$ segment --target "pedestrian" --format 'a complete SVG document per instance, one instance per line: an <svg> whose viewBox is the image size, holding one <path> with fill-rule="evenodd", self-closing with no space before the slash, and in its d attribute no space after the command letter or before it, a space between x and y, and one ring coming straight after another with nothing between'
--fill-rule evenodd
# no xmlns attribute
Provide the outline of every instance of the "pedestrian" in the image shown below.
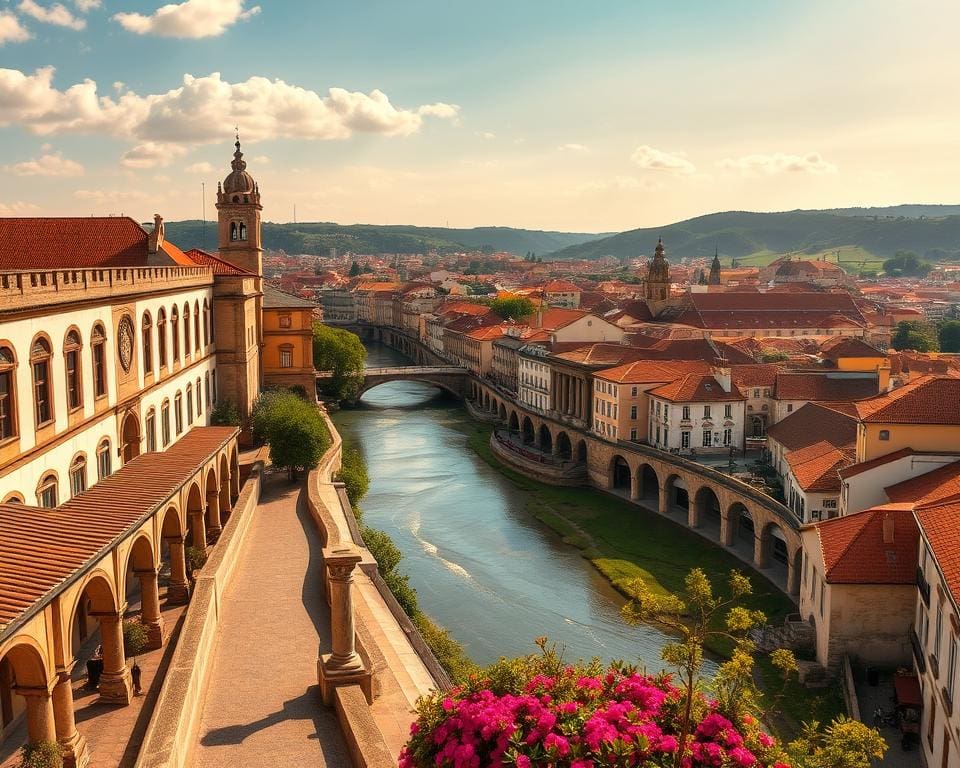
<svg viewBox="0 0 960 768"><path fill-rule="evenodd" d="M133 686L133 691L135 696L138 696L142 694L141 683L141 670L135 658L131 671L131 675Z"/></svg>

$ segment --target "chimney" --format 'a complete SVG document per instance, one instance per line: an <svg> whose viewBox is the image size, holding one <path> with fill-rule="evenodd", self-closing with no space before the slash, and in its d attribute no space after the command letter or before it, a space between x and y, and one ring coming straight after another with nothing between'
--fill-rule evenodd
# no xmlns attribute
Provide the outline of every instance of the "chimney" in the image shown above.
<svg viewBox="0 0 960 768"><path fill-rule="evenodd" d="M883 519L882 523L883 537L883 544L893 544L894 542L895 520L893 514L886 514Z"/></svg>
<svg viewBox="0 0 960 768"><path fill-rule="evenodd" d="M716 359L712 368L712 374L721 386L724 392L730 392L732 387L731 372L728 362L725 358L720 357Z"/></svg>
<svg viewBox="0 0 960 768"><path fill-rule="evenodd" d="M158 253L164 242L164 234L163 219L160 214L154 214L154 227L148 238L148 254L154 254Z"/></svg>

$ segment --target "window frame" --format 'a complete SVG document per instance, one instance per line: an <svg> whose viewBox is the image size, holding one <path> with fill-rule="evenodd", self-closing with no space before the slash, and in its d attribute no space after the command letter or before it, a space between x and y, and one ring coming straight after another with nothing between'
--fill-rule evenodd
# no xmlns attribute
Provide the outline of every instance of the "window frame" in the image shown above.
<svg viewBox="0 0 960 768"><path fill-rule="evenodd" d="M96 451L98 481L110 476L113 472L112 462L111 443L109 438L105 436L98 444Z"/></svg>
<svg viewBox="0 0 960 768"><path fill-rule="evenodd" d="M0 347L0 443L15 439L19 436L18 414L17 407L18 403L17 390L17 362L15 350L12 344L2 343ZM6 393L2 385L3 379L7 380ZM8 354L4 355L4 349Z"/></svg>
<svg viewBox="0 0 960 768"><path fill-rule="evenodd" d="M68 476L70 492L70 497L73 498L83 493L88 488L87 462L86 455L82 453L75 455L69 467Z"/></svg>
<svg viewBox="0 0 960 768"><path fill-rule="evenodd" d="M145 376L154 374L153 357L153 321L150 312L145 310L142 315L141 322L141 334L143 375Z"/></svg>
<svg viewBox="0 0 960 768"><path fill-rule="evenodd" d="M35 337L31 343L30 361L32 380L33 406L35 425L37 430L55 423L55 416L52 383L52 367L53 349L48 338L42 334ZM38 366L43 366L44 374L42 380L38 378ZM41 419L41 401L46 409L46 418ZM40 353L36 352L38 345L46 349ZM41 392L41 385L44 396L42 401L37 397Z"/></svg>
<svg viewBox="0 0 960 768"><path fill-rule="evenodd" d="M84 404L83 389L82 348L82 338L78 329L72 327L65 333L63 348L67 409L70 414L82 409Z"/></svg>
<svg viewBox="0 0 960 768"><path fill-rule="evenodd" d="M49 509L55 509L58 505L59 497L58 478L55 472L51 471L43 474L37 486L36 492L38 507ZM46 503L44 498L46 494L52 494L50 501L53 503Z"/></svg>

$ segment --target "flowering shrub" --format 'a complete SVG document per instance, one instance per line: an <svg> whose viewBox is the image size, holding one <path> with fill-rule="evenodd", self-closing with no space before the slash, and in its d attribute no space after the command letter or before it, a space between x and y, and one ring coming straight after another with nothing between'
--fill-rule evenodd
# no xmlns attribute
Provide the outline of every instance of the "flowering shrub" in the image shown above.
<svg viewBox="0 0 960 768"><path fill-rule="evenodd" d="M551 654L495 664L483 677L473 676L468 683L446 694L436 694L420 703L418 720L411 726L411 737L400 757L400 768L484 768L496 766L575 768L610 766L614 768L787 768L783 752L749 714L734 724L718 710L718 705L698 692L695 697L691 733L680 756L678 734L686 693L674 685L669 674L650 676L617 663L605 669L596 662L588 665L562 665Z"/></svg>

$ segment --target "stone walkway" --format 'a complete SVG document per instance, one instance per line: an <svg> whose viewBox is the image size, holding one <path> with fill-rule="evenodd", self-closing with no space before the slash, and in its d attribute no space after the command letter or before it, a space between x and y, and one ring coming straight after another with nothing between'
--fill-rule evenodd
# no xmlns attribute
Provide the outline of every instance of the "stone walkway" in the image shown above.
<svg viewBox="0 0 960 768"><path fill-rule="evenodd" d="M289 484L284 473L266 473L262 496L235 572L221 604L222 616L192 763L195 768L217 768L221 766L350 766L349 758L334 711L324 707L319 698L316 673L318 646L329 642L328 618L321 582L321 543L300 494L302 486Z"/></svg>

